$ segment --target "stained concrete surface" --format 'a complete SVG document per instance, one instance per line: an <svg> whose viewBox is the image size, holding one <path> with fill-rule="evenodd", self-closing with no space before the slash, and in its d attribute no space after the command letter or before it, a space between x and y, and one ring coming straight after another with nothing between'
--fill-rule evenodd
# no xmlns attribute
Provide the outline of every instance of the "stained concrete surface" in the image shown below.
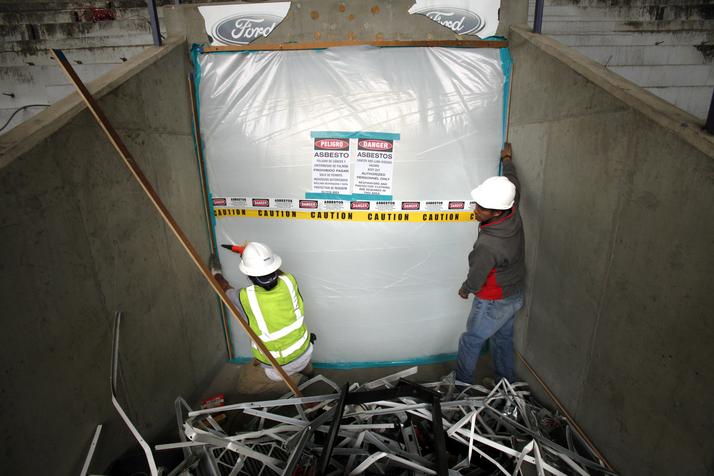
<svg viewBox="0 0 714 476"><path fill-rule="evenodd" d="M633 0L615 3L603 0L573 1L551 0L544 2L542 32L582 53L613 71L643 87L654 94L696 116L703 122L706 117L714 87L712 83L713 76L712 57L705 52L714 37L711 2L684 0L677 1L649 0ZM532 16L535 9L535 0L529 2L529 25L533 22Z"/></svg>
<svg viewBox="0 0 714 476"><path fill-rule="evenodd" d="M408 10L414 4L414 0L377 0L369 2L361 1L350 2L335 0L303 0L299 2L293 2L287 15L281 24L276 27L269 37L256 40L254 44L269 44L299 42L333 41L433 40L474 39L468 36L460 37L447 28L440 25L422 15L409 15ZM208 42L203 19L195 5L166 5L163 9L166 28L169 36L185 37L189 44L194 43L202 44ZM497 34L505 36L511 24L525 23L527 19L527 2L516 0L502 0L499 25ZM230 3L252 3L238 1Z"/></svg>
<svg viewBox="0 0 714 476"><path fill-rule="evenodd" d="M34 130L23 140L19 136L26 124L7 136L0 174L0 293L3 321L0 356L3 364L2 421L12 430L3 434L1 474L78 474L97 423L105 424L93 467L98 473L135 442L111 404L108 382L113 311L125 311L121 335L119 399L143 435L154 439L172 420L173 400L179 395L192 400L227 357L215 297L131 176L87 110L70 117L67 111L56 118L67 123L48 135ZM209 253L193 144L186 78L189 70L184 44L172 44L167 54L157 51L155 63L139 62L141 70L99 100L101 106L174 216L201 253Z"/></svg>
<svg viewBox="0 0 714 476"><path fill-rule="evenodd" d="M628 475L677 474L705 475L714 472L713 408L706 396L714 391L711 309L714 305L709 276L714 266L713 246L714 220L708 209L714 198L714 140L701 131L695 119L552 41L515 27L511 36L515 71L510 136L518 165L524 187L523 214L529 248L529 290L518 347L619 473Z"/></svg>

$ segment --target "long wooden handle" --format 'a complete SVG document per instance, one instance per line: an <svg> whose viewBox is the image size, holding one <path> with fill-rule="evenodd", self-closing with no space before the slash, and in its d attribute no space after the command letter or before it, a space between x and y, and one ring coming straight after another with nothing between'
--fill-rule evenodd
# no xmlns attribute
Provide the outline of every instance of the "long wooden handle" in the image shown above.
<svg viewBox="0 0 714 476"><path fill-rule="evenodd" d="M199 270L222 301L231 311L243 329L254 343L267 358L293 393L297 396L302 396L299 390L248 324L247 320L228 297L202 260L186 236L167 209L115 130L100 108L60 49L50 49L51 53L74 85L89 109L131 172L166 223L176 236Z"/></svg>

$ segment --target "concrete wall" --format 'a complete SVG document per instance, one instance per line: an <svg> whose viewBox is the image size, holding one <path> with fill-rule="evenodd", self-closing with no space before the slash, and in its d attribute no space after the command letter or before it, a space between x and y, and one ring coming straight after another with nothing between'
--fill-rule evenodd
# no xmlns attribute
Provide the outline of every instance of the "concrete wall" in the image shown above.
<svg viewBox="0 0 714 476"><path fill-rule="evenodd" d="M673 474L701 475L714 473L714 439L710 436L714 421L710 396L714 390L714 323L711 318L714 305L710 275L714 267L714 217L709 209L714 201L714 139L702 131L695 118L668 104L555 41L514 26L510 37L515 67L510 136L524 185L523 216L527 231L529 278L526 310L519 324L518 347L617 470L626 475Z"/></svg>
<svg viewBox="0 0 714 476"><path fill-rule="evenodd" d="M152 439L172 422L173 400L180 395L191 398L227 357L215 297L129 173L75 93L0 138L0 305L3 327L0 336L0 357L2 361L1 416L3 424L1 474L78 474L97 423L105 423L92 471L100 472L134 442L127 428L121 423L111 403L109 381L112 321L115 309L124 311L121 348L120 401L145 437ZM201 253L209 254L192 136L186 78L189 68L183 42L161 48L152 48L89 86L101 98L99 102L171 212Z"/></svg>
<svg viewBox="0 0 714 476"><path fill-rule="evenodd" d="M711 45L714 40L714 5L704 0L628 0L624 2L607 0L546 0L544 5L542 32L566 45L570 46L625 78L641 86L652 93L694 115L704 123L714 90L714 71ZM529 24L533 24L535 0L529 0Z"/></svg>
<svg viewBox="0 0 714 476"><path fill-rule="evenodd" d="M1 133L5 133L51 104L73 92L73 87L50 56L49 48L61 48L75 67L78 75L86 82L92 81L141 52L153 43L145 0L122 0L110 2L95 0L77 2L70 0L1 0L0 8L0 126L13 117ZM19 109L28 105L39 105L29 108Z"/></svg>
<svg viewBox="0 0 714 476"><path fill-rule="evenodd" d="M293 2L287 16L269 37L256 40L256 44L270 44L294 42L336 41L433 40L474 39L468 36L461 37L422 15L409 15L408 10L414 4L414 0L380 0L368 1L358 0L350 2L339 0L303 0L297 2ZM207 43L207 38L203 20L195 5L166 5L163 9L166 28L170 36L186 37L189 43ZM526 22L528 4L523 0L502 0L498 34L506 36L510 24ZM228 3L255 3L247 1L233 1Z"/></svg>

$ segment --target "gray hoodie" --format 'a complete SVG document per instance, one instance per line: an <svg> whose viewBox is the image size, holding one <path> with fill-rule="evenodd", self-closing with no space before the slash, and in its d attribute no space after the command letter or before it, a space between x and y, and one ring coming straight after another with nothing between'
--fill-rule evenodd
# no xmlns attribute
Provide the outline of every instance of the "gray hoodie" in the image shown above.
<svg viewBox="0 0 714 476"><path fill-rule="evenodd" d="M491 300L499 300L514 294L522 290L525 276L524 235L521 218L518 210L520 198L520 185L516 174L516 170L511 160L504 160L503 165L503 174L516 186L516 195L514 205L510 212L479 226L479 233L473 248L468 257L469 269L467 278L462 285L463 289L476 294L480 299Z"/></svg>

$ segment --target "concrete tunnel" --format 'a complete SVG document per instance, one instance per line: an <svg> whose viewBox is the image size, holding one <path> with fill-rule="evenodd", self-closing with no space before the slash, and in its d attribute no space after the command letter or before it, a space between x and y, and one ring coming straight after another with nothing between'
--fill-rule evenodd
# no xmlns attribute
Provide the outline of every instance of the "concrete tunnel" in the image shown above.
<svg viewBox="0 0 714 476"><path fill-rule="evenodd" d="M504 37L515 69L510 84L510 110L506 120L522 184L522 213L526 235L526 303L516 322L517 373L541 402L553 408L555 396L619 474L712 474L714 412L708 396L714 388L712 298L709 276L712 270L714 141L697 119L550 38L533 33L526 25L526 4L503 1L498 35ZM5 425L2 474L78 474L97 423L105 426L92 465L99 471L136 448L136 441L111 405L109 381L114 312L123 311L118 392L133 423L149 442L175 440L174 399L180 395L193 404L221 392L227 401L254 398L245 337L239 328L223 322L217 297L134 180L78 95L72 94L0 137L0 267L2 271L2 414ZM170 212L205 261L211 252L193 129L188 77L195 72L190 45L206 41L202 21L195 4L164 7L167 37L162 46L150 48L88 84L89 89ZM443 41L464 39L424 17L405 13L412 1L372 2L369 10L356 5L308 0L293 6L281 27L255 44L285 44L343 40L334 32L350 28L346 14L353 12L361 26L349 40ZM339 365L339 358L325 357L315 370L339 383L371 380L419 364L418 382L434 381L453 368L453 352L447 332L445 349L349 360L378 361L384 365ZM476 233L464 228L445 238L445 269L463 265ZM300 228L278 228L275 220L252 236L286 233L275 241L288 249L290 233L311 233ZM239 241L244 223L235 218L236 230L220 229L224 236ZM308 258L289 250L295 275ZM479 362L477 377L490 375L488 356ZM428 245L413 236L406 244L423 253ZM460 283L463 267L444 273ZM484 145L497 154L501 136ZM323 27L307 21L318 10ZM352 306L369 304L357 292ZM301 279L309 289L314 273ZM360 267L359 255L350 266Z"/></svg>

